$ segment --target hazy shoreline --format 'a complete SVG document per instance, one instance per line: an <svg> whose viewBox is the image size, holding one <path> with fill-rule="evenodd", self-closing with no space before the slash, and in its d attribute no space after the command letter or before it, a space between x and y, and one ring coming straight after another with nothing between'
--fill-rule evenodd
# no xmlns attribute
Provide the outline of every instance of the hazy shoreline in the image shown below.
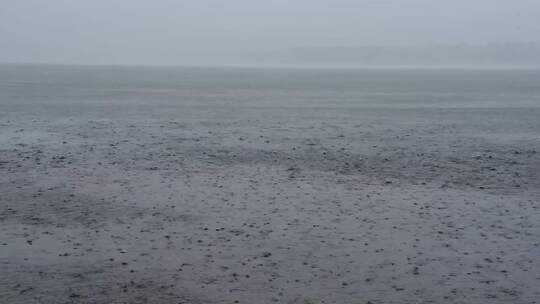
<svg viewBox="0 0 540 304"><path fill-rule="evenodd" d="M326 70L472 70L487 71L491 70L495 71L500 70L514 70L533 71L540 70L540 65L533 65L529 64L519 65L459 65L454 64L444 65L391 65L372 64L374 65L336 64L238 64L233 63L211 64L106 64L86 63L88 64L53 62L49 63L45 62L0 62L0 66L20 66L37 67L41 66L46 67L61 67L98 68L122 68L126 69L133 68L179 69L256 69L273 69Z"/></svg>

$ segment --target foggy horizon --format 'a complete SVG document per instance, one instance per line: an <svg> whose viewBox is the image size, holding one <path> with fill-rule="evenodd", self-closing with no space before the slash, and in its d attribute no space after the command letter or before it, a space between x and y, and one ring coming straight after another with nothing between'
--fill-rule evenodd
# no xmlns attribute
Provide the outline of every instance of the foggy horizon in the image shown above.
<svg viewBox="0 0 540 304"><path fill-rule="evenodd" d="M225 3L213 0L196 3L185 1L160 1L159 5L136 1L107 1L101 0L84 3L63 0L51 2L29 0L25 1L7 1L0 12L0 63L94 64L117 65L313 65L395 65L434 65L476 64L485 65L539 65L540 26L536 20L540 19L540 2L527 0L516 3L483 0L472 3L462 0L449 3L433 3L425 0L399 1L312 1L302 0L291 3L281 0L266 2L241 0ZM365 48L392 50L381 56L343 54L344 49L352 50ZM455 48L466 45L472 55L456 55ZM492 52L488 59L478 57L486 51ZM402 58L401 50L412 50L409 55ZM500 47L509 44L509 48L500 52ZM522 45L530 45L530 50L523 50ZM310 54L298 53L299 49ZM522 60L516 63L512 57Z"/></svg>

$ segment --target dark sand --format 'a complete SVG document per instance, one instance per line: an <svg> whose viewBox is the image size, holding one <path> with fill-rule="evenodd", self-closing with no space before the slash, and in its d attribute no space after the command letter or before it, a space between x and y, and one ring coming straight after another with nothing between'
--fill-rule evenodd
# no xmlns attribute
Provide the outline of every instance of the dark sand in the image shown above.
<svg viewBox="0 0 540 304"><path fill-rule="evenodd" d="M540 297L540 108L373 109L281 107L162 105L111 103L2 104L0 119L0 303L354 303L538 303Z"/></svg>

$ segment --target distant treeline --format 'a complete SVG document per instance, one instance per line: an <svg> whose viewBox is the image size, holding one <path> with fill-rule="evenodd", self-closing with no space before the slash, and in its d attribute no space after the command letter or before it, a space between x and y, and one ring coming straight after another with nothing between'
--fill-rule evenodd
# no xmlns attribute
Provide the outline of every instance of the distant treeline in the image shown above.
<svg viewBox="0 0 540 304"><path fill-rule="evenodd" d="M474 45L467 44L455 45L437 45L417 47L397 47L375 46L353 47L308 47L279 50L263 57L272 63L295 64L347 64L370 65L505 65L540 66L540 47L533 43L507 43L505 44L496 44Z"/></svg>

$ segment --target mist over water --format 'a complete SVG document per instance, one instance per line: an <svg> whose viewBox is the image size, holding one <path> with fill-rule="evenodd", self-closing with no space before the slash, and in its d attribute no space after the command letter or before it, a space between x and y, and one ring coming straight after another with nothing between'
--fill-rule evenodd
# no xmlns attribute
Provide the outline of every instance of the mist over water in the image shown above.
<svg viewBox="0 0 540 304"><path fill-rule="evenodd" d="M159 105L204 107L208 106L277 107L366 108L419 108L540 107L540 70L412 69L320 69L222 68L136 67L23 65L0 65L0 104L17 106L34 105L90 105L94 104L109 105L115 104L159 106Z"/></svg>

